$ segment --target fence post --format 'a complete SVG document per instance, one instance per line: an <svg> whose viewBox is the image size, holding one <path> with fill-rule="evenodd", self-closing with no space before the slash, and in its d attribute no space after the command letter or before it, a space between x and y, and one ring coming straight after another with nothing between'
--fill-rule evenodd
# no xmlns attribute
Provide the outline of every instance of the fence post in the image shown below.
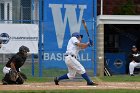
<svg viewBox="0 0 140 93"><path fill-rule="evenodd" d="M31 14L32 18L31 17L32 21L30 22L34 23L34 0L32 0L32 4L31 8L32 6L31 10Z"/></svg>
<svg viewBox="0 0 140 93"><path fill-rule="evenodd" d="M42 0L39 0L39 77L42 77Z"/></svg>
<svg viewBox="0 0 140 93"><path fill-rule="evenodd" d="M100 8L101 14L102 16L103 14L103 0L101 0L101 8L100 6L101 10Z"/></svg>
<svg viewBox="0 0 140 93"><path fill-rule="evenodd" d="M34 54L32 54L32 76L34 76Z"/></svg>
<svg viewBox="0 0 140 93"><path fill-rule="evenodd" d="M97 44L96 40L96 36L97 32L96 33L97 29L96 26L97 28L97 0L94 0L93 4L94 8L93 12L94 10L94 38L93 36L94 40L94 76L98 75L97 74L97 51L96 53L97 49L97 45L96 42Z"/></svg>

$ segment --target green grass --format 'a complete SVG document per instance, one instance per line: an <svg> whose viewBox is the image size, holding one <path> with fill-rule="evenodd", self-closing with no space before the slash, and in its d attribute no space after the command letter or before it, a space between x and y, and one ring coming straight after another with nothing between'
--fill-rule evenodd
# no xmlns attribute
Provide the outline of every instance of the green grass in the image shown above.
<svg viewBox="0 0 140 93"><path fill-rule="evenodd" d="M107 77L109 76L99 77L92 77L92 80L98 82L140 82L140 76L136 76L132 77L128 75L115 75L117 76L113 76ZM27 81L25 82L31 82L29 83L34 82L52 82L54 77L28 77ZM79 81L84 81L85 83L85 80L81 78L76 80Z"/></svg>
<svg viewBox="0 0 140 93"><path fill-rule="evenodd" d="M120 89L122 90L118 89L114 89L110 90L111 89L106 90L108 89L104 90L93 89L90 89L86 90L48 90L44 91L46 90L40 91L0 91L0 93L140 93L140 90L130 90Z"/></svg>
<svg viewBox="0 0 140 93"><path fill-rule="evenodd" d="M35 63L35 68L34 73L35 71L35 76L33 77L31 73L32 73L31 66L31 64L27 63L21 68L21 71L26 74L28 78L26 82L48 82L53 81L53 78L57 76L63 75L63 74L67 73L67 70L61 69L43 69L43 77L39 77L39 76L38 72L39 74L38 67L38 63ZM140 82L140 75L138 76L136 76L132 77L128 75L114 75L112 76L96 77L91 77L93 81L99 82L103 81L101 82ZM0 70L1 72L4 66L4 64L1 64L0 66ZM0 79L4 78L3 77L3 73L0 73ZM89 74L93 74L92 71L88 70L87 69L88 73ZM82 79L78 79L77 82L78 80L81 81L85 81ZM80 77L82 76L78 75L76 76Z"/></svg>
<svg viewBox="0 0 140 93"><path fill-rule="evenodd" d="M41 82L39 83L44 82L52 82L53 80L53 78L43 77L29 77L26 82L30 83Z"/></svg>
<svg viewBox="0 0 140 93"><path fill-rule="evenodd" d="M140 82L140 76L136 76L122 75L116 75L114 76L109 76L99 77L98 79L105 82Z"/></svg>

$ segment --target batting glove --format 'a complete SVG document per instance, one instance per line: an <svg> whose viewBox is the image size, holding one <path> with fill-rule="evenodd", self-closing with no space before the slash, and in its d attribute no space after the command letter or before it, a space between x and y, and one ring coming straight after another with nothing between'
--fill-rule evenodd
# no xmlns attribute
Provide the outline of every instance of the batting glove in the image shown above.
<svg viewBox="0 0 140 93"><path fill-rule="evenodd" d="M93 42L90 38L89 40L89 45L90 47L93 46Z"/></svg>

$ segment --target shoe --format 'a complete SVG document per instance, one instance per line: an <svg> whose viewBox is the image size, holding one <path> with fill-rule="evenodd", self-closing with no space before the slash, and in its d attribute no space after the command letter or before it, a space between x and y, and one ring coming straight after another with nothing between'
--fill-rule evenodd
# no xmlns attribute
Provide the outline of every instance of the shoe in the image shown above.
<svg viewBox="0 0 140 93"><path fill-rule="evenodd" d="M99 85L97 83L93 82L88 82L87 85L95 86Z"/></svg>
<svg viewBox="0 0 140 93"><path fill-rule="evenodd" d="M7 85L8 84L3 78L2 81L3 85Z"/></svg>
<svg viewBox="0 0 140 93"><path fill-rule="evenodd" d="M55 85L59 85L59 83L57 82L59 82L56 76L54 79Z"/></svg>
<svg viewBox="0 0 140 93"><path fill-rule="evenodd" d="M130 74L130 76L136 76L134 74Z"/></svg>

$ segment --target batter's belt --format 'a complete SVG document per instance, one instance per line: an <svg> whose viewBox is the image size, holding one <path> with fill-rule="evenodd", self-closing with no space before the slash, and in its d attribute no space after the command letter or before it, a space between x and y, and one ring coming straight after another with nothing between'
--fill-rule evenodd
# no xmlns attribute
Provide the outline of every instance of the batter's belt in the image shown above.
<svg viewBox="0 0 140 93"><path fill-rule="evenodd" d="M76 57L75 55L70 55L71 57L77 58ZM66 55L64 56L70 56Z"/></svg>

